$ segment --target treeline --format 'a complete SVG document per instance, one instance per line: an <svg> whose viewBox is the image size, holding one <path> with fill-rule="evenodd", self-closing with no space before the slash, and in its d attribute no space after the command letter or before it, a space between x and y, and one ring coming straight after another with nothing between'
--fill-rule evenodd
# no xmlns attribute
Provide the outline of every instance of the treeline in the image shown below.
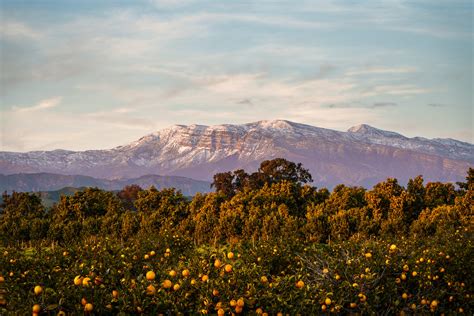
<svg viewBox="0 0 474 316"><path fill-rule="evenodd" d="M125 187L122 191L115 193L93 188L84 189L71 196L62 196L59 202L47 211L35 193L20 193L4 194L0 212L0 240L5 244L14 244L20 242L54 241L66 244L92 236L107 236L124 240L139 237L169 233L190 236L197 243L204 243L246 240L295 239L324 243L333 240L343 240L376 237L392 238L429 236L439 234L448 234L473 225L474 195L474 169L470 168L465 181L456 184L436 182L424 183L422 175L410 180L406 188L390 178L368 190L362 187L338 185L331 192L324 188L319 189L306 184L312 181L309 172L300 165L283 159L276 159L263 162L257 172L248 175L244 170L215 174L213 184L217 192L196 195L190 200L174 189L157 190L153 187L145 190L135 185Z"/></svg>

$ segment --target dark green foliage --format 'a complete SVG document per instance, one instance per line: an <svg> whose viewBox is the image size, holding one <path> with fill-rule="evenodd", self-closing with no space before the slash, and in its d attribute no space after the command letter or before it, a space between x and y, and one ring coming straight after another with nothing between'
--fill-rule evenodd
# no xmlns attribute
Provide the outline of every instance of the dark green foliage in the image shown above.
<svg viewBox="0 0 474 316"><path fill-rule="evenodd" d="M137 186L128 186L116 194L96 188L85 188L69 196L65 196L46 213L37 195L25 193L4 194L0 220L0 238L6 244L19 242L48 240L68 243L91 236L109 236L126 240L137 235L161 234L171 231L189 236L197 243L214 243L235 240L282 240L291 238L303 241L323 242L374 237L395 238L408 237L412 234L427 236L452 232L461 227L472 225L473 201L472 168L468 174L466 183L460 184L457 191L452 183L431 182L424 186L422 176L410 180L406 189L399 184L396 179L389 179L376 185L369 191L361 187L336 186L331 193L326 188L318 189L304 183L311 181L311 175L302 166L282 159L263 161L258 171L249 175L242 170L216 174L214 178L215 193L198 194L191 200L185 198L180 192L173 189L158 190L153 187L144 190Z"/></svg>

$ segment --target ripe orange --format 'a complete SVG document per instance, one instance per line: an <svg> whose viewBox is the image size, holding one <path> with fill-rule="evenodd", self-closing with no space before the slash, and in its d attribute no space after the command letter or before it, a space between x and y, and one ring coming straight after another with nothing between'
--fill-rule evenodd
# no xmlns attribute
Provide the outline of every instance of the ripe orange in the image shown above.
<svg viewBox="0 0 474 316"><path fill-rule="evenodd" d="M300 280L296 283L296 287L300 289L304 287L305 284L304 283L302 280Z"/></svg>
<svg viewBox="0 0 474 316"><path fill-rule="evenodd" d="M112 293L112 297L115 299L117 299L119 295L119 292L117 290L113 290Z"/></svg>
<svg viewBox="0 0 474 316"><path fill-rule="evenodd" d="M214 263L214 267L216 268L220 268L221 264L221 261L218 259L216 259Z"/></svg>
<svg viewBox="0 0 474 316"><path fill-rule="evenodd" d="M326 305L331 305L332 302L330 298L326 298L324 302L325 302Z"/></svg>
<svg viewBox="0 0 474 316"><path fill-rule="evenodd" d="M156 293L156 288L152 285L150 283L146 289L148 295L152 295Z"/></svg>
<svg viewBox="0 0 474 316"><path fill-rule="evenodd" d="M203 275L201 279L203 282L207 282L209 279L210 278L206 275Z"/></svg>
<svg viewBox="0 0 474 316"><path fill-rule="evenodd" d="M33 304L32 312L35 313L39 313L41 310L41 306L39 304L35 304L34 306Z"/></svg>
<svg viewBox="0 0 474 316"><path fill-rule="evenodd" d="M228 252L227 257L229 259L233 259L234 257L234 253L232 252Z"/></svg>
<svg viewBox="0 0 474 316"><path fill-rule="evenodd" d="M182 271L182 276L184 277L188 277L190 274L189 270L187 269L186 269Z"/></svg>
<svg viewBox="0 0 474 316"><path fill-rule="evenodd" d="M86 278L83 278L82 283L83 286L88 287L90 285L91 281L92 280L88 277L84 277Z"/></svg>
<svg viewBox="0 0 474 316"><path fill-rule="evenodd" d="M241 299L238 299L236 303L237 307L243 307L245 306L245 302L244 302L243 298L239 298Z"/></svg>
<svg viewBox="0 0 474 316"><path fill-rule="evenodd" d="M262 276L261 278L261 282L263 283L267 283L268 282L268 278L266 276Z"/></svg>
<svg viewBox="0 0 474 316"><path fill-rule="evenodd" d="M38 285L34 287L34 291L35 295L40 295L43 291L42 287Z"/></svg>
<svg viewBox="0 0 474 316"><path fill-rule="evenodd" d="M226 267L224 268L227 273L233 272L232 271L232 265L228 264L224 266Z"/></svg>
<svg viewBox="0 0 474 316"><path fill-rule="evenodd" d="M74 283L77 287L78 286L82 284L82 277L78 275L78 277L77 275L74 279Z"/></svg>
<svg viewBox="0 0 474 316"><path fill-rule="evenodd" d="M175 291L178 291L180 289L180 285L179 284L175 284L173 287L174 292Z"/></svg>
<svg viewBox="0 0 474 316"><path fill-rule="evenodd" d="M154 272L152 271L148 271L146 274L146 279L150 281L155 279L155 275L156 276Z"/></svg>
<svg viewBox="0 0 474 316"><path fill-rule="evenodd" d="M84 311L87 312L92 312L93 310L93 305L91 303L87 303L84 308Z"/></svg>
<svg viewBox="0 0 474 316"><path fill-rule="evenodd" d="M169 276L174 277L175 277L177 273L175 272L177 271L172 270L169 272Z"/></svg>
<svg viewBox="0 0 474 316"><path fill-rule="evenodd" d="M167 289L171 288L172 284L173 283L169 280L165 280L164 282L163 280L162 287L166 289Z"/></svg>

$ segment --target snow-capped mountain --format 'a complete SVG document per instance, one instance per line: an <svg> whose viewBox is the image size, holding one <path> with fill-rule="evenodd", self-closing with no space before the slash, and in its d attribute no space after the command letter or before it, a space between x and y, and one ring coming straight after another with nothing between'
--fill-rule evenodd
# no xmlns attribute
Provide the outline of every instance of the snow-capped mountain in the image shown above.
<svg viewBox="0 0 474 316"><path fill-rule="evenodd" d="M20 153L8 152L0 152L0 174L44 172L84 175L112 179L137 177L148 174L177 175L203 180L210 180L215 173L241 168L251 171L258 167L262 160L280 157L301 163L310 170L317 186L333 186L340 183L369 186L388 177L396 177L403 183L409 178L421 174L428 180L451 181L463 180L469 167L474 165L474 145L450 139L427 139L419 137L409 138L394 132L384 131L365 125L355 126L344 132L327 129L281 120L272 120L239 125L218 125L214 126L194 125L176 125L145 136L134 142L108 150L72 151L61 150Z"/></svg>
<svg viewBox="0 0 474 316"><path fill-rule="evenodd" d="M381 130L365 124L361 124L350 128L348 132L352 134L356 139L372 144L377 144L391 146L404 149L409 149L437 155L454 159L465 160L473 162L474 156L473 145L468 143L452 139L440 139L442 138L430 139L419 137L409 138L395 132Z"/></svg>

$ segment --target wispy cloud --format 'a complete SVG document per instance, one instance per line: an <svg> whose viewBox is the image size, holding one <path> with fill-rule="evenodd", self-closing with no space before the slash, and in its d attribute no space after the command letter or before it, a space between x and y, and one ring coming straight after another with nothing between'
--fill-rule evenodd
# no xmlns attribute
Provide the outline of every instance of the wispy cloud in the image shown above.
<svg viewBox="0 0 474 316"><path fill-rule="evenodd" d="M371 107L373 108L377 108L392 107L397 106L398 104L394 102L375 102L377 103L373 103Z"/></svg>
<svg viewBox="0 0 474 316"><path fill-rule="evenodd" d="M382 74L400 74L417 72L417 68L413 67L366 67L365 69L353 70L347 72L346 75L349 76L363 75Z"/></svg>
<svg viewBox="0 0 474 316"><path fill-rule="evenodd" d="M62 96L56 96L58 97L48 98L50 99L45 99L41 101L35 105L28 107L19 107L15 106L11 109L16 112L32 112L44 110L49 109L56 107L60 104L62 100Z"/></svg>
<svg viewBox="0 0 474 316"><path fill-rule="evenodd" d="M36 40L41 38L42 34L28 25L24 23L17 21L7 19L3 19L0 23L0 35L7 38L20 40L25 38L32 39Z"/></svg>

